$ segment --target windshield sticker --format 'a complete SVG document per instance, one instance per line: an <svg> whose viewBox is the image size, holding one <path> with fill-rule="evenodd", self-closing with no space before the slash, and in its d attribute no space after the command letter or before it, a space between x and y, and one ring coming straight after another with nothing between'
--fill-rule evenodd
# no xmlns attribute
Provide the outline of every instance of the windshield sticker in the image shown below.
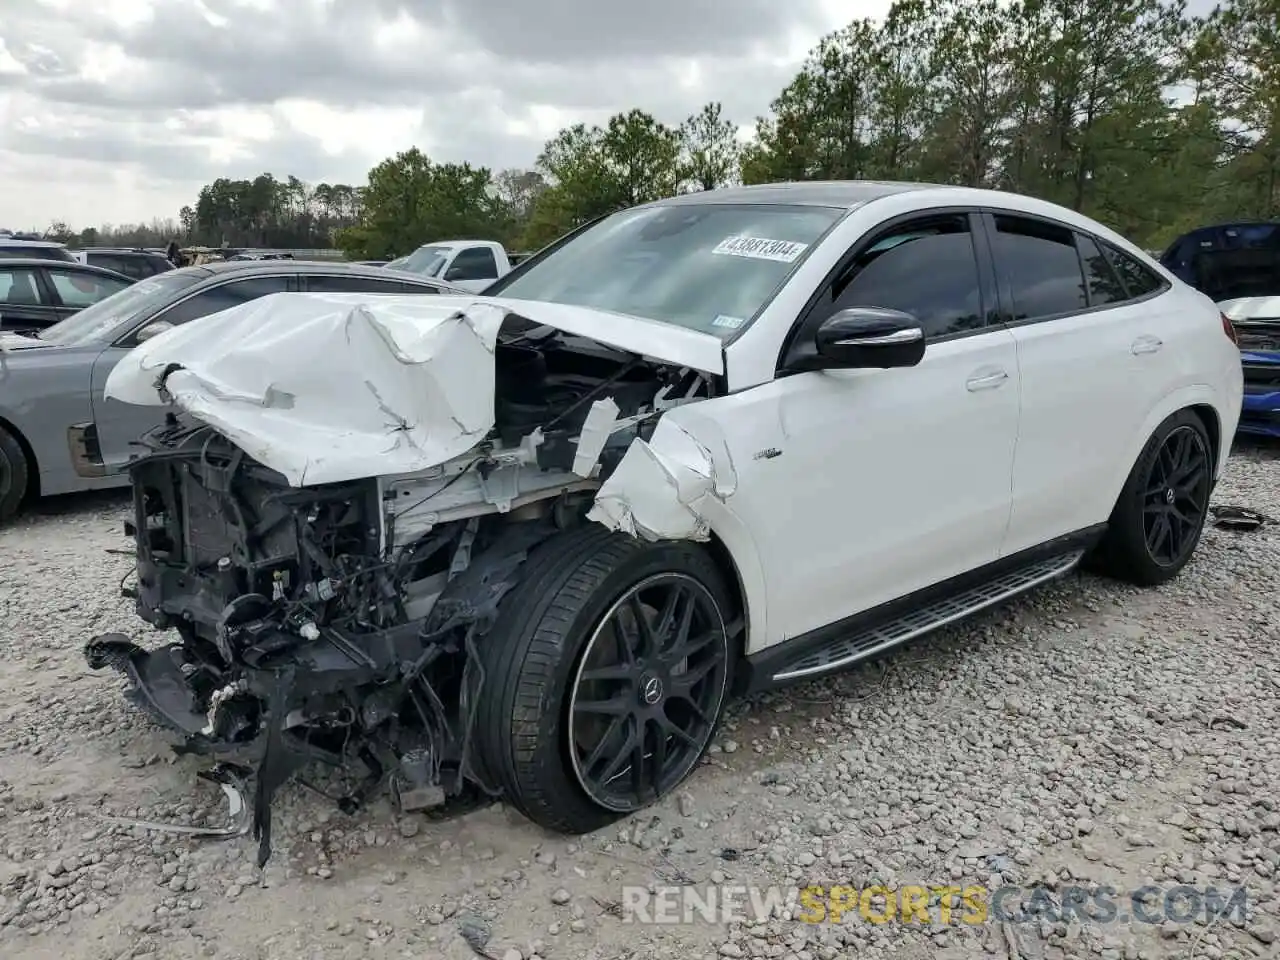
<svg viewBox="0 0 1280 960"><path fill-rule="evenodd" d="M713 250L712 254L736 256L789 263L794 262L807 247L805 243L744 236L731 236L720 242Z"/></svg>
<svg viewBox="0 0 1280 960"><path fill-rule="evenodd" d="M743 318L726 315L718 315L712 322L712 326L734 329L741 327L745 321Z"/></svg>

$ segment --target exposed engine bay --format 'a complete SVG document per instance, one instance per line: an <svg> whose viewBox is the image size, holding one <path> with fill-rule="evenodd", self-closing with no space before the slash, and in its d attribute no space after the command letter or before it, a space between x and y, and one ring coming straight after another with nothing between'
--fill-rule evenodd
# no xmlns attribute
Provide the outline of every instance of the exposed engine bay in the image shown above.
<svg viewBox="0 0 1280 960"><path fill-rule="evenodd" d="M648 439L664 409L710 396L716 388L711 376L644 358L510 317L494 350L494 426L470 451L427 470L296 487L201 418L175 413L141 440L146 452L130 463L135 512L125 531L137 544L137 584L127 588L139 615L159 630L176 629L175 641L150 652L119 633L94 637L84 651L91 667L116 667L131 678L131 699L183 738L178 752L244 760L256 775L252 811L260 865L271 856L271 798L284 782L313 761L339 769L359 783L337 802L351 812L385 785L402 811L428 810L471 796L496 794L470 744L476 704L485 694L485 678L475 654L531 549L558 532L583 523L599 489L637 439Z"/></svg>

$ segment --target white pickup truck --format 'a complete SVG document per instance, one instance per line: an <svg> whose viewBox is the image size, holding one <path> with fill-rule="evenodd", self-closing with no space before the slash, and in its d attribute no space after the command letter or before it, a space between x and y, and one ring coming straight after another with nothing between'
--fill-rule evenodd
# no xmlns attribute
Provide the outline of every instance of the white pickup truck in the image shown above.
<svg viewBox="0 0 1280 960"><path fill-rule="evenodd" d="M478 293L511 270L514 258L509 255L502 244L490 241L456 240L425 244L408 256L386 263L387 268L407 271L441 280L455 287Z"/></svg>

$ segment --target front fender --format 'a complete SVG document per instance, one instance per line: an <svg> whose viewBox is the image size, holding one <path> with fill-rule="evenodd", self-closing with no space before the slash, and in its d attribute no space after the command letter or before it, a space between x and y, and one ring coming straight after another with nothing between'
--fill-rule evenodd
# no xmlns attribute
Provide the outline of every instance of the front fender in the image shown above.
<svg viewBox="0 0 1280 960"><path fill-rule="evenodd" d="M701 414L696 403L664 412L650 440L634 439L617 468L602 485L587 517L608 527L650 541L678 539L718 543L726 553L742 598L745 635L744 653L751 653L767 635L765 578L758 550L747 525L733 509L733 496L737 488L737 474L730 449L716 419Z"/></svg>

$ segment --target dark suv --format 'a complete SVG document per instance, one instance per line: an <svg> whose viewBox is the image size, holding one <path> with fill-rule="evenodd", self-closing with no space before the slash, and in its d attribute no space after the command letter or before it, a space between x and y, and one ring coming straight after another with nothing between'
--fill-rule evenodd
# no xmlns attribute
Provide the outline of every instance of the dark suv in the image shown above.
<svg viewBox="0 0 1280 960"><path fill-rule="evenodd" d="M91 265L108 269L138 279L143 279L173 269L174 265L162 254L139 248L89 248L77 252L77 258Z"/></svg>
<svg viewBox="0 0 1280 960"><path fill-rule="evenodd" d="M1213 299L1232 325L1242 352L1244 395L1238 431L1280 438L1280 222L1250 221L1203 226L1176 239L1160 259L1165 267Z"/></svg>

